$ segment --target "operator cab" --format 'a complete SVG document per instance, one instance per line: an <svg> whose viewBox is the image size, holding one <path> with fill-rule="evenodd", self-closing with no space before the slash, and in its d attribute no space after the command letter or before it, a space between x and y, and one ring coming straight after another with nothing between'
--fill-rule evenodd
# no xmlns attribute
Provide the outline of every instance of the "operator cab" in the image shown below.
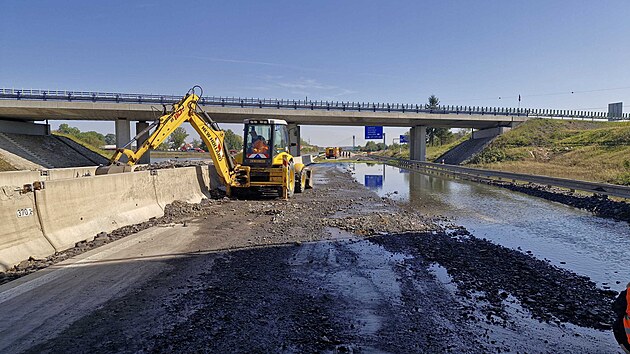
<svg viewBox="0 0 630 354"><path fill-rule="evenodd" d="M246 119L244 122L244 134L243 165L255 167L256 166L271 166L275 157L282 153L289 153L289 139L287 121L276 119Z"/></svg>

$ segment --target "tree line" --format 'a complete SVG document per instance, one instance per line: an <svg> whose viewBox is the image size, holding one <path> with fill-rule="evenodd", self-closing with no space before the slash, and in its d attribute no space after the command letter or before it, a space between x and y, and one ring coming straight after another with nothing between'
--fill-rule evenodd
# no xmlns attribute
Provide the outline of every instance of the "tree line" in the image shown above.
<svg viewBox="0 0 630 354"><path fill-rule="evenodd" d="M106 145L116 145L116 135L111 133L104 135L95 131L82 132L78 127L72 127L63 122L55 132L61 134L72 136L85 143L95 147L101 148ZM178 127L170 134L166 141L161 144L156 150L170 150L168 149L178 150L184 145L189 135L183 127ZM243 143L243 138L229 129L225 131L225 141L226 145L229 150L238 150L242 149ZM194 138L191 143L194 148L200 148L208 152L206 144L202 140Z"/></svg>
<svg viewBox="0 0 630 354"><path fill-rule="evenodd" d="M430 146L439 146L448 144L462 137L462 134L455 134L448 128L444 128L426 127L426 143ZM382 150L386 150L388 147L384 142L377 143L373 141L368 141L365 146L359 147L360 150L369 152ZM438 108L440 102L438 97L431 95L428 99L429 108ZM403 134L408 138L405 140L409 141L409 132ZM393 148L398 148L399 144L393 144Z"/></svg>

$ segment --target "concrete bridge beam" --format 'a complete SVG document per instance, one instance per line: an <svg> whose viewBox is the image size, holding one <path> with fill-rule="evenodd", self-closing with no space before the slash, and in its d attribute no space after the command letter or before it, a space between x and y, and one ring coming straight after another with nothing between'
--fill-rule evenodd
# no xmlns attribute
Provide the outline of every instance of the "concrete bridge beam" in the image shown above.
<svg viewBox="0 0 630 354"><path fill-rule="evenodd" d="M409 145L410 151L410 159L418 161L426 161L426 126L413 126L410 131L410 141Z"/></svg>
<svg viewBox="0 0 630 354"><path fill-rule="evenodd" d="M300 156L300 148L301 150L300 141L300 126L297 124L293 123L289 123L288 126L289 139L290 151L289 151L292 156ZM296 145L294 146L291 145L295 143Z"/></svg>
<svg viewBox="0 0 630 354"><path fill-rule="evenodd" d="M0 132L7 133L21 134L32 135L50 135L50 125L46 124L37 124L33 122L28 121L6 120L0 120Z"/></svg>

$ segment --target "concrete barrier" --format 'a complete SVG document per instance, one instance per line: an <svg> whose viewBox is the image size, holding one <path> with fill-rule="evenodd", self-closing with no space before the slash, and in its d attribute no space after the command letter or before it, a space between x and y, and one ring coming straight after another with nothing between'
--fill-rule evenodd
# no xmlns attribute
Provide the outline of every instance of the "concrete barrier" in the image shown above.
<svg viewBox="0 0 630 354"><path fill-rule="evenodd" d="M39 258L44 258L54 253L56 249L47 241L42 232L34 199L34 193L31 192L23 194L15 190L16 187L5 186L0 188L0 233L0 271L5 271L22 261L26 260L30 257Z"/></svg>
<svg viewBox="0 0 630 354"><path fill-rule="evenodd" d="M30 257L41 258L72 247L78 242L92 239L100 232L108 232L121 227L142 222L154 217L162 216L164 207L176 200L197 203L208 196L211 184L210 173L215 169L211 166L192 167L94 176L95 167L46 170L49 176L40 176L40 171L9 172L0 174L0 181L14 186L0 186L0 271L4 271ZM23 194L18 191L22 186L46 178L43 188ZM91 177L75 178L90 173Z"/></svg>
<svg viewBox="0 0 630 354"><path fill-rule="evenodd" d="M78 178L85 177L94 176L97 168L97 166L89 166L85 167L60 168L44 170L43 169L42 174L46 176L46 180L55 180L73 178Z"/></svg>
<svg viewBox="0 0 630 354"><path fill-rule="evenodd" d="M69 179L54 180L45 182L43 189L35 191L36 206L40 215L43 233L57 251L61 251L74 246L79 241L90 240L99 232L108 232L121 227L145 221L152 217L158 217L163 215L163 209L157 202L154 180L149 171Z"/></svg>
<svg viewBox="0 0 630 354"><path fill-rule="evenodd" d="M36 181L58 180L59 179L76 178L90 176L94 176L97 166L88 166L86 167L62 168L33 171L16 171L0 172L0 186L22 186L26 184L31 184Z"/></svg>
<svg viewBox="0 0 630 354"><path fill-rule="evenodd" d="M208 198L209 184L208 168L205 166L199 166L195 167L191 167L172 169L153 170L155 189L158 204L163 208L168 204L176 200L192 203L198 203L204 198Z"/></svg>
<svg viewBox="0 0 630 354"><path fill-rule="evenodd" d="M41 176L39 171L10 171L8 172L0 172L0 186L22 186L26 184L32 184L34 181L45 180L45 177Z"/></svg>

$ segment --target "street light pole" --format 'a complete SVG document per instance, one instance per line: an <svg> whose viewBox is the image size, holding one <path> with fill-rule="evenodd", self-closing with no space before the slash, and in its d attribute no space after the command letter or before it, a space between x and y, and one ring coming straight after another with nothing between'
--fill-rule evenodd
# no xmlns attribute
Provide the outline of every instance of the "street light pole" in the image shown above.
<svg viewBox="0 0 630 354"><path fill-rule="evenodd" d="M394 144L397 140L398 141L399 149L399 156L401 153L401 147L400 138L393 138L393 142Z"/></svg>

